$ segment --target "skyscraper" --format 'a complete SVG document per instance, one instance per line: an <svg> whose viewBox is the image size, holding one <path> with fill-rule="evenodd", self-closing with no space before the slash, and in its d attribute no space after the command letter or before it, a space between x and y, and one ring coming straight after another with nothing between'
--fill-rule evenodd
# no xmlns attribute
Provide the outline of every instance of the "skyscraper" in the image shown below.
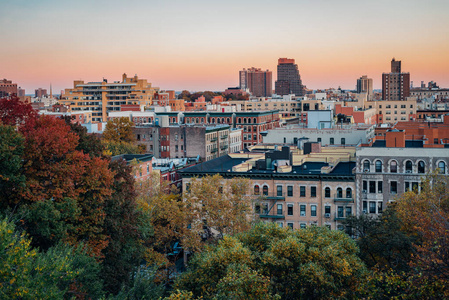
<svg viewBox="0 0 449 300"><path fill-rule="evenodd" d="M297 96L302 96L304 93L304 91L297 64L295 64L295 59L282 58L278 58L277 75L277 80L275 83L275 90L276 94L281 95L295 94Z"/></svg>
<svg viewBox="0 0 449 300"><path fill-rule="evenodd" d="M259 97L270 97L272 94L272 72L268 70L264 71L259 68L253 68L245 69L239 72L240 86L241 89L244 90L248 89L250 93L254 96Z"/></svg>
<svg viewBox="0 0 449 300"><path fill-rule="evenodd" d="M382 73L382 96L383 100L390 100L394 101L403 100L410 96L410 73L402 73L401 68L401 61L396 61L394 57L391 62L391 73Z"/></svg>
<svg viewBox="0 0 449 300"><path fill-rule="evenodd" d="M367 93L368 97L368 99L372 99L373 93L373 81L372 79L367 77L367 75L363 75L363 76L358 79L357 78L357 83L356 87L357 93Z"/></svg>

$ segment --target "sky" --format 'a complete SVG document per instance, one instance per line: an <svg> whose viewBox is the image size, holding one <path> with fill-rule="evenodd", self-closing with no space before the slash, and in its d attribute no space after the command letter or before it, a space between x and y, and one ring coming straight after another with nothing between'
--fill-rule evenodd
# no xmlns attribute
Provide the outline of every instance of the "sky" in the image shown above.
<svg viewBox="0 0 449 300"><path fill-rule="evenodd" d="M244 68L256 67L273 71L273 89L276 76L277 59L281 57L294 58L298 65L303 84L312 89L336 88L355 89L357 78L367 74L373 81L375 90L381 88L381 73L390 71L390 62L393 57L402 61L402 72L410 72L414 86L433 80L442 87L449 87L449 24L447 20L449 0L378 0L374 1L348 0L229 0L225 1L195 0L148 0L144 1L86 0L71 1L61 0L0 0L0 77L12 80L31 94L37 87L48 88L52 84L54 93L73 86L73 80L100 81L105 77L110 81L120 80L123 73L138 76L165 90L222 91L228 87L238 86L238 71Z"/></svg>

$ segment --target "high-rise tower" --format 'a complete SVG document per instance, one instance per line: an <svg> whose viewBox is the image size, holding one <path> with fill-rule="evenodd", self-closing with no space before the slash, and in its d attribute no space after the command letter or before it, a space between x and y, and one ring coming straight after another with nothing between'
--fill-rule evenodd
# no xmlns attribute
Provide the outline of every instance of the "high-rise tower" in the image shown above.
<svg viewBox="0 0 449 300"><path fill-rule="evenodd" d="M357 78L357 82L356 89L357 93L367 93L368 97L368 99L372 99L373 93L373 81L372 79L367 77L367 75L363 75L363 76L358 79Z"/></svg>
<svg viewBox="0 0 449 300"><path fill-rule="evenodd" d="M240 89L244 90L248 89L250 93L254 96L259 97L270 97L272 94L272 72L268 70L265 71L258 68L251 67L253 68L245 69L239 72L240 82Z"/></svg>
<svg viewBox="0 0 449 300"><path fill-rule="evenodd" d="M282 58L278 58L277 75L277 80L275 83L275 90L276 94L281 95L295 94L297 96L302 96L304 93L304 91L302 83L297 64L295 64L295 59Z"/></svg>
<svg viewBox="0 0 449 300"><path fill-rule="evenodd" d="M392 101L404 100L410 96L410 73L401 73L401 61L396 61L394 57L391 62L391 73L382 73L382 96L383 100L394 100Z"/></svg>

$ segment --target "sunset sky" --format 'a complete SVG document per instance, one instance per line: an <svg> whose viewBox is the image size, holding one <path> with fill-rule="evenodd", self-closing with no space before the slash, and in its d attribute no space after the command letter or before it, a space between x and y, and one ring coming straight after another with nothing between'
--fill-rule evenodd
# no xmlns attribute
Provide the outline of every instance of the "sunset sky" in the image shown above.
<svg viewBox="0 0 449 300"><path fill-rule="evenodd" d="M273 70L273 89L278 57L295 58L304 84L313 89L340 86L345 89L354 89L358 78L364 74L374 79L374 88L381 88L381 73L390 71L390 62L393 57L402 61L402 70L410 73L415 86L433 80L443 87L449 87L449 0L378 0L374 1L332 0L253 0L201 1L197 0L107 1L80 0L76 1L54 0L0 0L0 77L12 80L31 94L38 87L48 88L52 82L54 93L73 86L73 80L100 81L103 77L111 81L120 80L123 72L145 78L162 89L214 90L219 91L238 84L238 71L246 66Z"/></svg>

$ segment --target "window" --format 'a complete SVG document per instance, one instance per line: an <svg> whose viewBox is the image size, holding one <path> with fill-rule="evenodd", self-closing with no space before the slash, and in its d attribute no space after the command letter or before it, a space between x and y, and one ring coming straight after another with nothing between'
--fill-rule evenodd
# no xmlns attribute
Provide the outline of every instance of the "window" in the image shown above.
<svg viewBox="0 0 449 300"><path fill-rule="evenodd" d="M370 201L369 204L369 213L374 213L372 214L376 213L376 202L372 201Z"/></svg>
<svg viewBox="0 0 449 300"><path fill-rule="evenodd" d="M378 181L377 184L378 190L377 188L378 192L379 193L383 193L383 183L382 181Z"/></svg>
<svg viewBox="0 0 449 300"><path fill-rule="evenodd" d="M343 218L344 216L344 207L342 206L338 206L337 209L337 218Z"/></svg>
<svg viewBox="0 0 449 300"><path fill-rule="evenodd" d="M282 196L282 186L278 185L277 188L277 196Z"/></svg>
<svg viewBox="0 0 449 300"><path fill-rule="evenodd" d="M337 190L337 198L343 198L343 191L341 187L338 187Z"/></svg>
<svg viewBox="0 0 449 300"><path fill-rule="evenodd" d="M300 223L300 228L302 229L306 228L306 224L304 223Z"/></svg>
<svg viewBox="0 0 449 300"><path fill-rule="evenodd" d="M330 138L330 145L334 145L334 138Z"/></svg>
<svg viewBox="0 0 449 300"><path fill-rule="evenodd" d="M331 212L331 206L325 206L325 214L330 214Z"/></svg>
<svg viewBox="0 0 449 300"><path fill-rule="evenodd" d="M300 216L306 216L306 205L300 205Z"/></svg>
<svg viewBox="0 0 449 300"><path fill-rule="evenodd" d="M345 138L341 138L341 145L345 145Z"/></svg>
<svg viewBox="0 0 449 300"><path fill-rule="evenodd" d="M293 204L288 204L287 207L288 211L287 209L287 215L292 216L293 214Z"/></svg>
<svg viewBox="0 0 449 300"><path fill-rule="evenodd" d="M317 215L317 206L315 205L311 205L311 215L312 217L316 217Z"/></svg>
<svg viewBox="0 0 449 300"><path fill-rule="evenodd" d="M345 211L346 209L346 217L348 217L352 215L352 207L346 207Z"/></svg>
<svg viewBox="0 0 449 300"><path fill-rule="evenodd" d="M382 161L378 160L375 163L375 172L380 173L382 172Z"/></svg>
<svg viewBox="0 0 449 300"><path fill-rule="evenodd" d="M293 195L293 186L289 185L288 187L287 185L287 196L292 197Z"/></svg>
<svg viewBox="0 0 449 300"><path fill-rule="evenodd" d="M255 207L255 212L256 214L260 214L260 204L256 204Z"/></svg>
<svg viewBox="0 0 449 300"><path fill-rule="evenodd" d="M264 203L266 204L263 204L263 214L267 215L268 213L268 204Z"/></svg>
<svg viewBox="0 0 449 300"><path fill-rule="evenodd" d="M422 174L425 173L425 163L423 161L419 161L418 164L418 173Z"/></svg>
<svg viewBox="0 0 449 300"><path fill-rule="evenodd" d="M367 201L363 201L363 206L362 204L363 209L363 213L367 213L368 211L368 202Z"/></svg>
<svg viewBox="0 0 449 300"><path fill-rule="evenodd" d="M277 204L277 215L282 215L283 213L283 205L281 204Z"/></svg>
<svg viewBox="0 0 449 300"><path fill-rule="evenodd" d="M366 193L367 191L367 182L365 179L362 184L363 188L363 192Z"/></svg>
<svg viewBox="0 0 449 300"><path fill-rule="evenodd" d="M266 195L267 197L268 193L268 187L269 186L265 185L263 187L263 195Z"/></svg>
<svg viewBox="0 0 449 300"><path fill-rule="evenodd" d="M289 222L288 224L287 222L287 226L291 229L293 229L293 223Z"/></svg>
<svg viewBox="0 0 449 300"><path fill-rule="evenodd" d="M369 181L369 193L376 193L376 181Z"/></svg>
<svg viewBox="0 0 449 300"><path fill-rule="evenodd" d="M381 201L377 203L377 205L378 213L382 213L383 209L383 204Z"/></svg>
<svg viewBox="0 0 449 300"><path fill-rule="evenodd" d="M441 161L438 164L438 170L439 174L445 174L446 172L445 168L446 170L445 162Z"/></svg>
<svg viewBox="0 0 449 300"><path fill-rule="evenodd" d="M390 173L397 173L397 162L394 160L390 162Z"/></svg>
<svg viewBox="0 0 449 300"><path fill-rule="evenodd" d="M331 191L329 187L326 187L325 190L325 198L330 198L331 196Z"/></svg>
<svg viewBox="0 0 449 300"><path fill-rule="evenodd" d="M316 197L316 186L311 186L310 193L311 194L310 197Z"/></svg>
<svg viewBox="0 0 449 300"><path fill-rule="evenodd" d="M407 160L405 165L406 173L412 173L413 167L413 165L411 161L409 160Z"/></svg>
<svg viewBox="0 0 449 300"><path fill-rule="evenodd" d="M321 143L321 138L317 138L317 142L320 143Z"/></svg>
<svg viewBox="0 0 449 300"><path fill-rule="evenodd" d="M351 188L347 188L346 191L346 198L352 198L352 189Z"/></svg>
<svg viewBox="0 0 449 300"><path fill-rule="evenodd" d="M390 184L390 193L393 194L397 194L397 181L391 181Z"/></svg>
<svg viewBox="0 0 449 300"><path fill-rule="evenodd" d="M363 163L363 172L369 172L370 170L370 162L369 160L365 160Z"/></svg>
<svg viewBox="0 0 449 300"><path fill-rule="evenodd" d="M300 197L306 197L306 187L304 186L300 186Z"/></svg>

